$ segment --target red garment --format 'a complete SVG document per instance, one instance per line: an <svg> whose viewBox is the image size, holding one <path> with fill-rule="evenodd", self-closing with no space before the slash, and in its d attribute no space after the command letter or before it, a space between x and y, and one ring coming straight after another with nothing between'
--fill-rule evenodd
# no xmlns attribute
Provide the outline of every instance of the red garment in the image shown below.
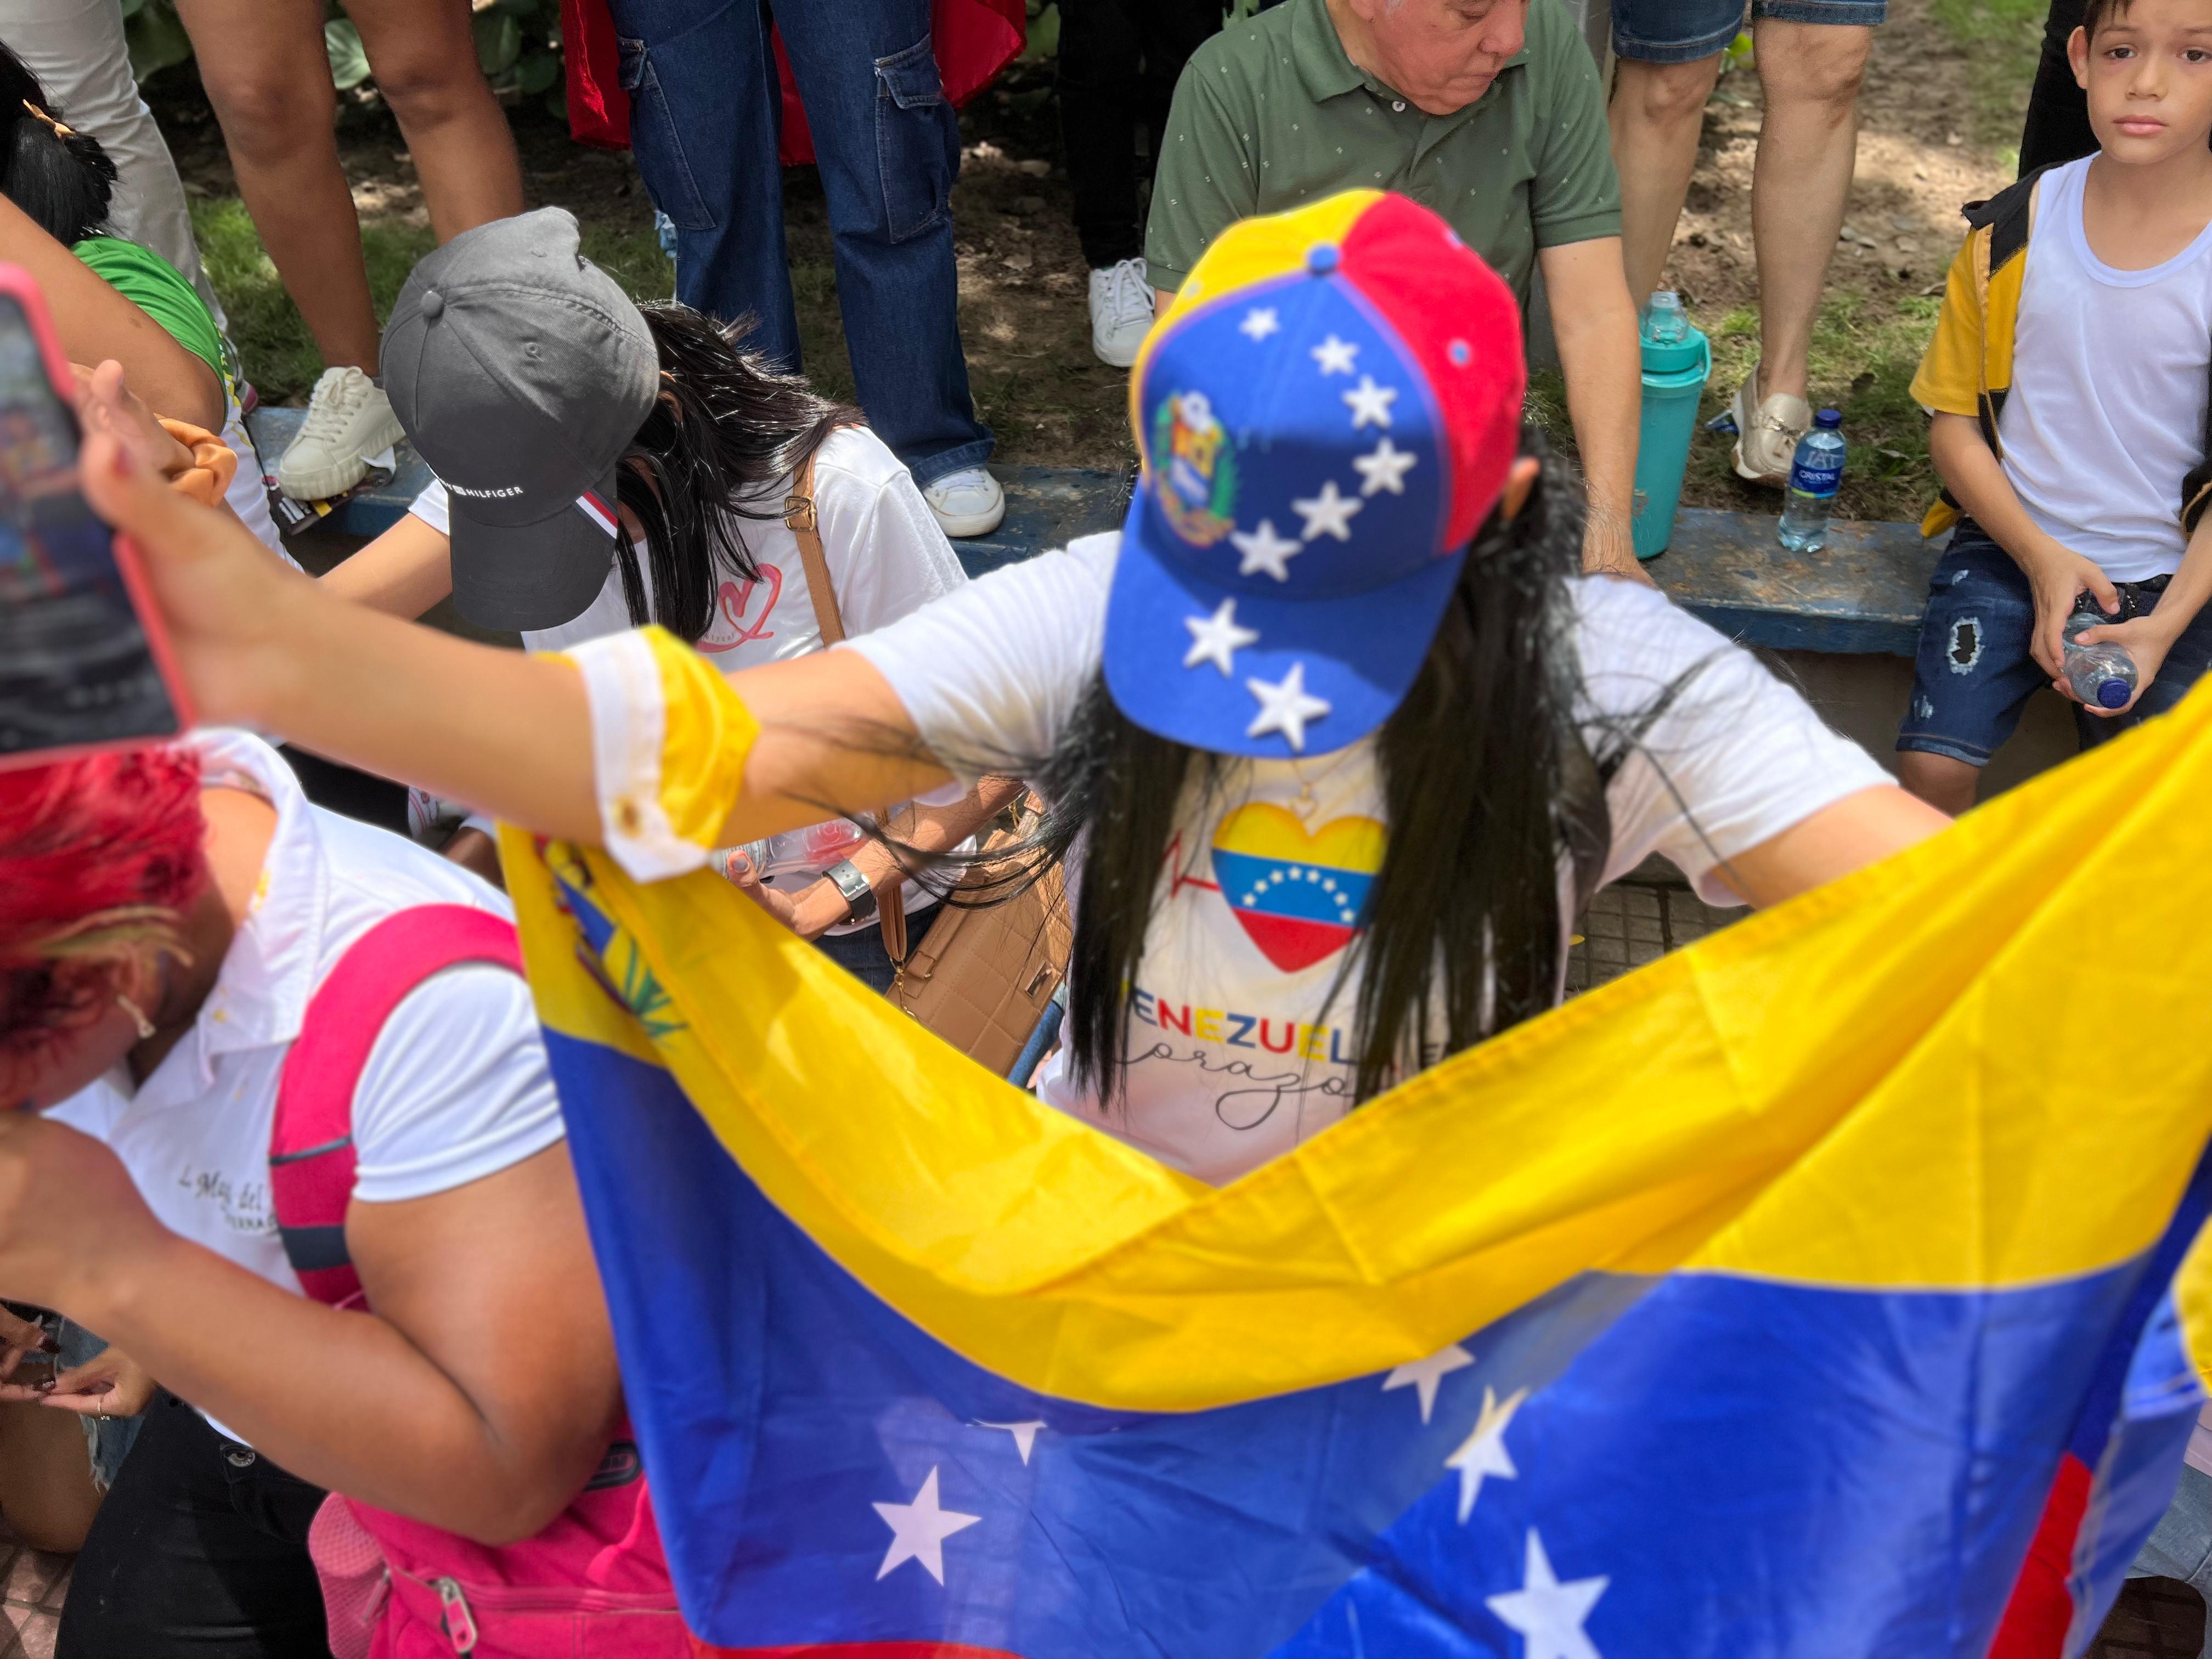
<svg viewBox="0 0 2212 1659"><path fill-rule="evenodd" d="M568 112L572 134L578 142L608 148L629 147L629 100L620 84L616 30L605 0L562 0L562 38L565 44ZM1025 0L933 0L932 28L935 55L947 95L957 108L986 88L1025 46ZM814 160L811 134L779 33L773 39L783 96L780 161L791 166Z"/></svg>

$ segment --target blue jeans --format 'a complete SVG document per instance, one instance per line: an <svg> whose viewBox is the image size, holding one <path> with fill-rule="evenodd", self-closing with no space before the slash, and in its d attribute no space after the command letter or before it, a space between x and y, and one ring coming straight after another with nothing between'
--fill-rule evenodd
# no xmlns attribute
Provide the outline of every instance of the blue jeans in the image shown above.
<svg viewBox="0 0 2212 1659"><path fill-rule="evenodd" d="M932 54L930 0L612 0L636 162L656 206L677 229L678 298L726 320L753 313L757 348L793 369L800 367L800 344L786 244L778 150L781 102L770 26L779 29L808 117L834 236L836 279L859 399L876 432L924 485L988 459L994 439L975 416L957 322L957 273L949 193L959 164L958 128Z"/></svg>
<svg viewBox="0 0 2212 1659"><path fill-rule="evenodd" d="M2028 697L2051 684L2051 677L2029 654L2034 614L2032 587L2021 567L1971 520L1962 520L1933 573L1917 644L1911 700L1896 744L1899 751L1929 751L1983 767L2014 731ZM2170 649L2156 678L2124 716L2103 717L2074 708L2081 747L2087 750L2174 707L2212 665L2212 605L2197 615ZM2121 604L2115 622L2132 620L2152 611L2168 583L2161 577L2145 581L2114 583Z"/></svg>

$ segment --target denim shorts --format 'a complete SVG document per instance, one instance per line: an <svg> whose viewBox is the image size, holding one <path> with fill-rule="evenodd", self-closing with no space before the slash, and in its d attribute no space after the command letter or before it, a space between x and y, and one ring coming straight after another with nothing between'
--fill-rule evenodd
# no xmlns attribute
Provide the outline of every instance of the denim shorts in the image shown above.
<svg viewBox="0 0 2212 1659"><path fill-rule="evenodd" d="M2051 684L2051 677L2029 654L2034 615L2032 589L2021 567L1970 520L1962 520L1933 574L1916 651L1914 686L1896 747L1901 751L1932 752L1983 767L2015 730L2028 696ZM2081 748L2087 749L2175 706L2212 664L2212 605L2206 606L2175 642L2154 682L2127 714L2107 719L2074 708ZM2115 621L2130 620L2151 611L2169 579L2116 583L2122 607Z"/></svg>
<svg viewBox="0 0 2212 1659"><path fill-rule="evenodd" d="M1613 50L1621 58L1656 64L1687 63L1711 58L1725 49L1745 26L1744 0L1614 0L1611 15ZM1887 19L1887 0L1750 0L1751 17L1832 25L1879 26Z"/></svg>

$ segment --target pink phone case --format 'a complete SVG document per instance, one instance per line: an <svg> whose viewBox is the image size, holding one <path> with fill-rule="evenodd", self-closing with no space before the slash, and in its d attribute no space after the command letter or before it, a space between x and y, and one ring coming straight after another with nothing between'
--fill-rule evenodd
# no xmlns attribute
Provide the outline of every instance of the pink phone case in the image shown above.
<svg viewBox="0 0 2212 1659"><path fill-rule="evenodd" d="M82 754L140 746L178 738L193 724L193 710L160 613L148 586L137 551L129 538L118 532L111 538L116 564L179 725L173 732L137 734L117 739L0 756L0 769L44 764ZM76 415L78 395L70 362L61 348L42 292L33 277L21 266L0 262L0 295L15 298L23 308L50 382L82 442L82 430Z"/></svg>

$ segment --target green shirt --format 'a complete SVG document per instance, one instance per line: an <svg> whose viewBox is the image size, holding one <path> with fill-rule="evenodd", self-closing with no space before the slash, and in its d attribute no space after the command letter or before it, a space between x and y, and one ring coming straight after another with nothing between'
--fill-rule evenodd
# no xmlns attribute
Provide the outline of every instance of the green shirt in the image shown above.
<svg viewBox="0 0 2212 1659"><path fill-rule="evenodd" d="M1529 0L1525 44L1475 103L1446 117L1430 116L1352 63L1322 0L1291 0L1228 27L1194 52L1177 84L1154 186L1146 237L1147 272L1156 287L1178 289L1212 238L1239 218L1297 209L1348 188L1395 191L1435 210L1504 276L1525 307L1537 249L1620 234L1619 191L1596 64L1559 0Z"/></svg>
<svg viewBox="0 0 2212 1659"><path fill-rule="evenodd" d="M223 338L207 307L187 280L155 252L120 237L98 236L76 243L71 251L89 270L151 318L186 349L207 362L226 389L229 385Z"/></svg>

